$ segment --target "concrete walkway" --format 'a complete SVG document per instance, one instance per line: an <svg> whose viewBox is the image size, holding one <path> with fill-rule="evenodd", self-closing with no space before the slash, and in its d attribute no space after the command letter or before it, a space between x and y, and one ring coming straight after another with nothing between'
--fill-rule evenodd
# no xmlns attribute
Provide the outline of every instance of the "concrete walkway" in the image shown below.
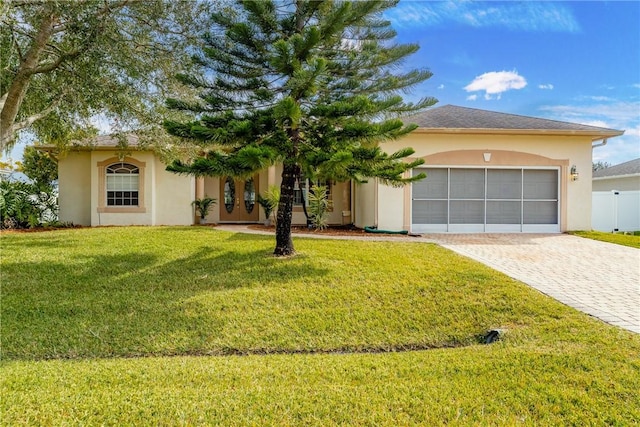
<svg viewBox="0 0 640 427"><path fill-rule="evenodd" d="M428 234L417 238L379 235L354 238L360 240L388 240L408 242L434 242L455 252L481 262L550 296L565 304L612 324L640 334L640 250L624 246L563 234ZM230 231L265 233L242 226L223 225L216 228ZM317 236L305 234L304 237L314 237L340 239L353 239L345 236Z"/></svg>

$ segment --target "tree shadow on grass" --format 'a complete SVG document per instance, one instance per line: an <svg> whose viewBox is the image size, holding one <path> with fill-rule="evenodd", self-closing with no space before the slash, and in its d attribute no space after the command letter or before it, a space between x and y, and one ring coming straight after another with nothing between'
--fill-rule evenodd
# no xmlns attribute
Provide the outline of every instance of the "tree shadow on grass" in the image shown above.
<svg viewBox="0 0 640 427"><path fill-rule="evenodd" d="M65 263L53 263L49 261L4 263L2 272L3 292L1 335L3 339L3 359L32 359L127 356L151 354L176 354L207 350L207 342L234 318L224 311L238 308L225 306L225 300L237 301L245 297L260 298L272 286L285 287L298 281L321 277L327 273L326 269L314 267L301 260L276 260L268 251L218 248L204 246L181 257L165 260L152 253L143 253L76 257ZM190 302L204 299L205 305Z"/></svg>
<svg viewBox="0 0 640 427"><path fill-rule="evenodd" d="M75 243L64 237L52 237L51 234L43 233L42 238L28 240L22 239L16 239L9 236L3 236L0 242L0 248L4 251L17 251L32 248L57 249L73 246Z"/></svg>

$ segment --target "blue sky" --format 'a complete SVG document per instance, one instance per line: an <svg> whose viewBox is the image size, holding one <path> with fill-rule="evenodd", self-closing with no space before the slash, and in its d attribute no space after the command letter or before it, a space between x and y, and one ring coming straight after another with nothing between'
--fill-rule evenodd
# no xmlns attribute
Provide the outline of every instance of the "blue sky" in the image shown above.
<svg viewBox="0 0 640 427"><path fill-rule="evenodd" d="M408 68L428 67L435 75L416 89L413 96L424 95L437 97L439 106L449 104L586 124L617 129L626 131L624 136L610 139L606 146L594 149L594 159L616 164L640 157L640 1L584 1L556 2L536 1L516 2L432 1L402 0L397 7L384 13L398 33L398 41L418 43L421 49L403 65Z"/></svg>
<svg viewBox="0 0 640 427"><path fill-rule="evenodd" d="M624 136L610 139L608 145L594 149L594 159L616 164L640 157L640 1L500 2L401 0L398 6L385 14L398 33L398 41L418 43L422 48L403 65L407 68L429 68L435 75L422 84L409 97L433 96L440 100L438 105L449 104L600 126L627 131ZM21 158L22 145L18 145L9 156L16 160Z"/></svg>

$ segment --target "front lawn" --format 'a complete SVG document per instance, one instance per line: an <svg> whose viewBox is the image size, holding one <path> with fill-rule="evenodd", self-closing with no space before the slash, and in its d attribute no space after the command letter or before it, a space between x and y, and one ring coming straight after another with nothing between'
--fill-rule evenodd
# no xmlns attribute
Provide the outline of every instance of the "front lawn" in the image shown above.
<svg viewBox="0 0 640 427"><path fill-rule="evenodd" d="M628 424L640 418L640 405L636 392L640 387L640 336L605 324L565 306L493 270L432 244L313 240L296 238L297 257L282 259L272 257L273 237L227 233L203 227L148 228L133 227L70 230L22 234L5 233L2 237L2 324L1 424L5 425L114 424L276 424L280 425L383 424ZM491 345L480 344L482 335L490 328L506 329L504 339Z"/></svg>
<svg viewBox="0 0 640 427"><path fill-rule="evenodd" d="M636 248L640 248L640 233L636 232L630 234L601 232L597 231L574 231L569 234L600 241L622 245Z"/></svg>

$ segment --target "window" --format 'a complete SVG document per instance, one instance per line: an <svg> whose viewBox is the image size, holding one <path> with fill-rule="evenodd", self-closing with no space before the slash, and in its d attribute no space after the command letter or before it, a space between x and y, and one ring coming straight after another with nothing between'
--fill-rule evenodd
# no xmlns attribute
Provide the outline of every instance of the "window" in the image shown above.
<svg viewBox="0 0 640 427"><path fill-rule="evenodd" d="M106 167L106 206L139 206L139 168L132 164L120 162L122 163L112 164Z"/></svg>
<svg viewBox="0 0 640 427"><path fill-rule="evenodd" d="M296 183L294 189L294 206L301 206L305 202L308 206L308 201L307 194L308 190L307 188L308 180L302 174L300 178ZM327 195L330 200L331 198L331 182L327 181L321 182L319 181L315 184L326 186L327 190ZM313 185L313 183L310 184Z"/></svg>
<svg viewBox="0 0 640 427"><path fill-rule="evenodd" d="M131 157L120 158L116 157L112 157L97 163L98 175L98 204L97 209L98 213L146 213L144 188L145 190L145 184L144 180L146 163Z"/></svg>

